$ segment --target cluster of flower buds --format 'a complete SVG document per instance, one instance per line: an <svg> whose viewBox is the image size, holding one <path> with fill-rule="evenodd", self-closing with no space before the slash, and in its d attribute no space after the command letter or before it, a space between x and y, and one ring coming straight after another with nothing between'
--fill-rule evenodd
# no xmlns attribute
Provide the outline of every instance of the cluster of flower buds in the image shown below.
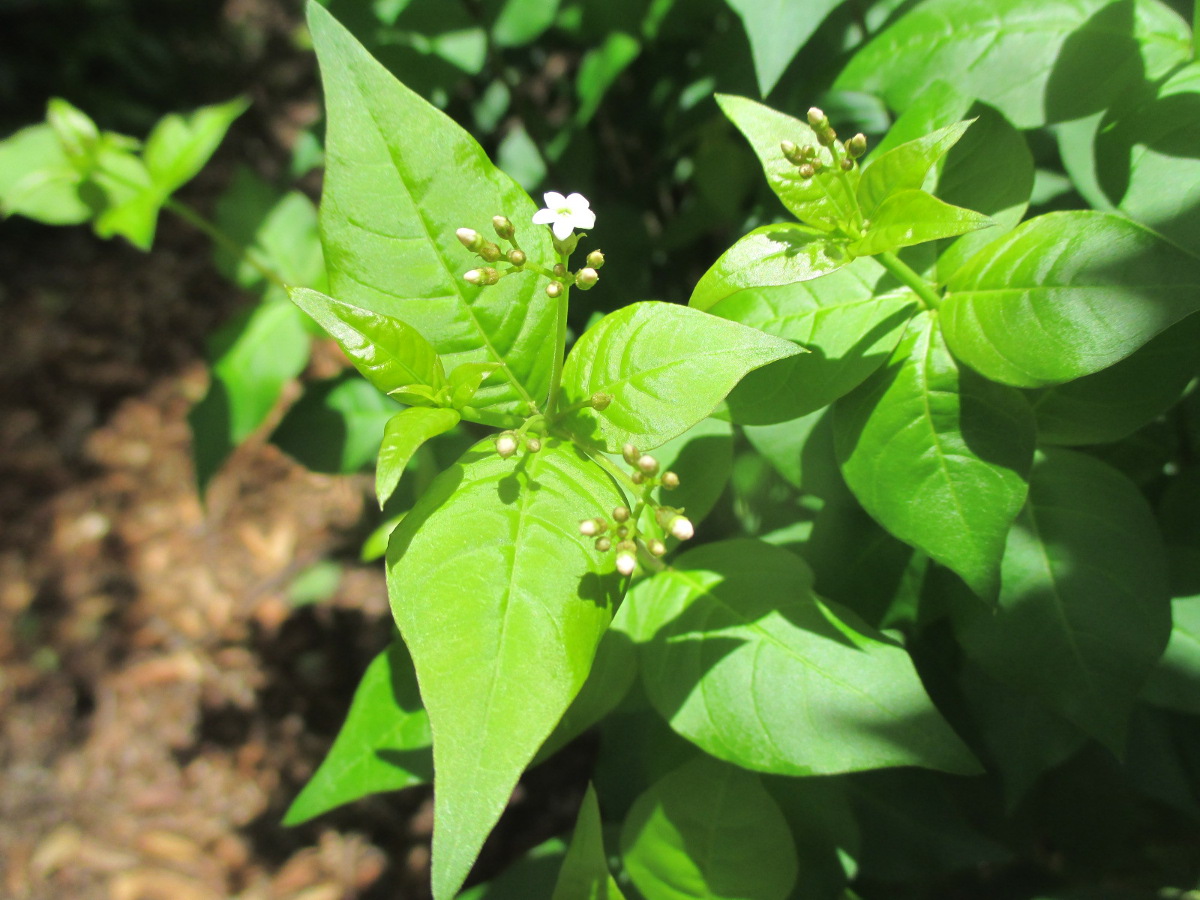
<svg viewBox="0 0 1200 900"><path fill-rule="evenodd" d="M539 437L516 431L509 430L499 433L495 438L495 445L498 455L506 459L515 455L523 444L525 449L529 453L538 453L542 448L542 442Z"/></svg>
<svg viewBox="0 0 1200 900"><path fill-rule="evenodd" d="M464 273L464 279L469 283L479 286L488 286L496 284L504 275L523 269L527 261L527 256L517 243L515 237L515 227L506 216L498 215L492 219L494 230L500 239L511 244L511 249L504 251L496 242L488 240L474 229L463 227L456 230L456 237L465 248L478 256L486 263L506 262L511 267L501 272L489 264Z"/></svg>
<svg viewBox="0 0 1200 900"><path fill-rule="evenodd" d="M865 153L867 145L866 136L859 133L839 145L836 134L824 112L814 106L808 111L807 120L815 133L817 142L821 147L828 148L834 164L844 171L849 171L855 167L855 161ZM798 167L799 174L806 179L811 178L822 170L825 165L820 157L818 148L810 144L800 146L790 141L783 141L780 145L783 155L789 162Z"/></svg>

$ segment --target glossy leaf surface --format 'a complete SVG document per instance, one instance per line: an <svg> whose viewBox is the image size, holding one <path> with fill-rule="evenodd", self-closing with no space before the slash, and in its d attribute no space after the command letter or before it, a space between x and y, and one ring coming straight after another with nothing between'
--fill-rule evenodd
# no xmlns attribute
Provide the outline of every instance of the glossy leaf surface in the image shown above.
<svg viewBox="0 0 1200 900"><path fill-rule="evenodd" d="M864 169L856 192L860 209L866 218L874 218L881 204L892 195L901 191L921 189L930 170L962 137L972 123L963 120L891 148L877 157Z"/></svg>
<svg viewBox="0 0 1200 900"><path fill-rule="evenodd" d="M376 471L376 495L381 509L397 487L405 469L414 454L425 441L451 430L461 419L455 410L421 407L412 407L394 415L387 423L379 450Z"/></svg>
<svg viewBox="0 0 1200 900"><path fill-rule="evenodd" d="M863 237L849 245L848 251L858 256L888 252L931 241L949 238L990 227L994 224L989 217L977 212L948 204L922 190L903 190L889 195L876 210Z"/></svg>

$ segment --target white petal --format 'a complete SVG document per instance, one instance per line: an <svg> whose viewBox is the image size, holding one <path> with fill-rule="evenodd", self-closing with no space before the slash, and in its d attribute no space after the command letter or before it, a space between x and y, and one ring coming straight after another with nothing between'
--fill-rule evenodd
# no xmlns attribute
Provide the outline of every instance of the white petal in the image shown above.
<svg viewBox="0 0 1200 900"><path fill-rule="evenodd" d="M596 216L594 211L587 208L575 211L572 217L576 228L585 229L592 228L595 224Z"/></svg>
<svg viewBox="0 0 1200 900"><path fill-rule="evenodd" d="M565 198L565 205L570 209L573 214L590 208L590 203L587 198L577 192L573 192Z"/></svg>
<svg viewBox="0 0 1200 900"><path fill-rule="evenodd" d="M565 197L560 193L553 191L549 191L544 193L543 197L546 207L553 210L559 209L565 206L567 202Z"/></svg>
<svg viewBox="0 0 1200 900"><path fill-rule="evenodd" d="M568 239L571 235L574 227L569 216L564 216L556 219L553 226L553 234L561 241Z"/></svg>
<svg viewBox="0 0 1200 900"><path fill-rule="evenodd" d="M547 208L538 210L531 219L534 224L551 224L558 218L558 214L552 209Z"/></svg>

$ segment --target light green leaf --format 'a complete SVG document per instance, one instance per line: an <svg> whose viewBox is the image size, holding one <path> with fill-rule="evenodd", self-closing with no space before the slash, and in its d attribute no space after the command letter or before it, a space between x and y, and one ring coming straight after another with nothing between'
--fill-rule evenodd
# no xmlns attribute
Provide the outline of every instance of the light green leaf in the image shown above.
<svg viewBox="0 0 1200 900"><path fill-rule="evenodd" d="M922 190L904 190L889 195L876 210L863 237L849 245L850 253L861 256L894 251L901 248L936 240L953 237L992 226L993 222L989 217L977 212L948 204Z"/></svg>
<svg viewBox="0 0 1200 900"><path fill-rule="evenodd" d="M413 406L443 407L445 399L445 390L436 390L426 385L411 384L402 386L389 392L389 396L401 403Z"/></svg>
<svg viewBox="0 0 1200 900"><path fill-rule="evenodd" d="M698 525L715 507L729 480L733 463L734 429L730 423L714 418L705 418L682 434L655 449L653 455L660 462L662 469L675 472L680 478L679 487L660 494L670 505L685 510L690 520ZM653 518L653 513L647 508L646 513L648 519Z"/></svg>
<svg viewBox="0 0 1200 900"><path fill-rule="evenodd" d="M626 871L646 900L744 900L787 900L798 875L795 847L784 815L754 774L704 757L689 762L660 779L637 799L627 817L620 838Z"/></svg>
<svg viewBox="0 0 1200 900"><path fill-rule="evenodd" d="M605 473L571 445L548 438L539 453L503 460L486 439L440 476L393 533L388 554L388 581L392 610L413 657L434 736L435 818L433 841L433 891L438 900L453 897L509 798L520 775L573 700L587 676L595 648L608 625L622 586L610 556L603 556L578 534L577 524L624 501Z"/></svg>
<svg viewBox="0 0 1200 900"><path fill-rule="evenodd" d="M1200 715L1200 594L1188 597L1177 597L1171 601L1172 629L1166 650L1148 679L1142 697L1153 704L1195 715Z"/></svg>
<svg viewBox="0 0 1200 900"><path fill-rule="evenodd" d="M398 413L387 421L379 451L376 472L376 494L381 509L394 492L409 462L414 454L425 441L451 430L460 420L459 413L453 410L412 407Z"/></svg>
<svg viewBox="0 0 1200 900"><path fill-rule="evenodd" d="M607 92L620 74L637 58L641 51L641 44L636 38L621 31L613 31L605 36L603 43L586 53L581 61L576 79L576 93L579 103L574 118L575 127L584 125L591 120Z"/></svg>
<svg viewBox="0 0 1200 900"><path fill-rule="evenodd" d="M565 362L562 381L562 399L565 405L585 401L598 391L612 396L612 403L601 412L589 407L571 413L562 420L573 434L615 453L628 441L645 451L656 448L709 415L741 377L753 369L802 352L795 344L685 306L660 302L637 302L608 315L581 336Z"/></svg>
<svg viewBox="0 0 1200 900"><path fill-rule="evenodd" d="M514 47L523 46L535 40L552 25L558 12L560 0L505 0L492 26L493 39L499 47Z"/></svg>
<svg viewBox="0 0 1200 900"><path fill-rule="evenodd" d="M941 312L945 338L956 358L994 380L1026 388L1062 383L1098 371L1126 357L1169 326L1200 309L1200 262L1142 227L1115 215L1091 211L1054 212L1032 219L977 253L951 277Z"/></svg>
<svg viewBox="0 0 1200 900"><path fill-rule="evenodd" d="M1010 525L1024 503L1035 438L1033 417L1019 392L985 380L957 366L947 350L932 315L916 318L888 365L835 405L835 438L843 475L860 503L888 531L955 571L981 598L994 599L1005 539Z"/></svg>
<svg viewBox="0 0 1200 900"><path fill-rule="evenodd" d="M477 143L449 119L394 79L364 48L317 3L309 3L309 23L321 68L327 107L327 164L321 212L322 235L332 292L346 302L401 320L421 332L451 369L464 362L506 363L500 384L485 387L474 405L493 414L523 416L546 396L552 360L555 306L536 277L525 275L503 279L498 285L480 288L467 284L461 275L476 262L454 236L458 227L482 228L494 214L503 213L517 223L521 241L531 258L553 258L549 230L528 225L537 207L513 181L493 166Z"/></svg>
<svg viewBox="0 0 1200 900"><path fill-rule="evenodd" d="M456 900L526 900L548 896L553 891L568 848L561 838L552 838L535 847L492 880L472 887L460 894Z"/></svg>
<svg viewBox="0 0 1200 900"><path fill-rule="evenodd" d="M1115 3L1108 0L930 0L917 4L858 51L834 84L837 88L877 93L893 108L903 112L931 83L952 73L956 88L997 108L1018 128L1034 128L1046 123L1078 118L1104 108L1125 86L1159 78L1190 57L1190 33L1186 23L1166 5L1155 0L1131 0Z"/></svg>
<svg viewBox="0 0 1200 900"><path fill-rule="evenodd" d="M143 161L124 148L103 138L95 150L95 169L90 176L103 192L104 200L93 223L93 229L98 236L108 239L119 234L141 250L149 250L153 243L159 211L164 198L154 185Z"/></svg>
<svg viewBox="0 0 1200 900"><path fill-rule="evenodd" d="M335 474L350 474L361 470L375 459L380 450L386 423L402 409L397 402L381 394L360 378L348 372L344 375L309 383L300 399L291 407L271 436L271 441L311 471Z"/></svg>
<svg viewBox="0 0 1200 900"><path fill-rule="evenodd" d="M759 227L739 240L717 260L699 281L689 301L689 307L707 311L724 299L748 288L792 284L814 279L843 267L852 260L845 250L845 242L833 240L819 230L792 223L782 223Z"/></svg>
<svg viewBox="0 0 1200 900"><path fill-rule="evenodd" d="M551 900L626 900L609 871L604 847L601 815L594 787L589 783L577 818L574 832Z"/></svg>
<svg viewBox="0 0 1200 900"><path fill-rule="evenodd" d="M0 211L4 216L19 215L52 225L66 225L86 222L94 210L79 190L82 178L65 153L53 129L48 124L38 124L23 129L0 142Z"/></svg>
<svg viewBox="0 0 1200 900"><path fill-rule="evenodd" d="M1154 518L1139 491L1123 476L1095 458L1056 448L1041 456L1032 471L1028 504L1010 534L1004 556L999 607L994 613L964 614L958 626L960 642L970 657L993 677L1035 696L1120 755L1125 745L1127 722L1138 692L1166 646L1171 628L1165 556Z"/></svg>
<svg viewBox="0 0 1200 900"><path fill-rule="evenodd" d="M974 121L962 121L937 130L918 138L898 145L878 156L863 170L856 193L861 212L867 219L874 219L881 204L891 196L901 191L921 189L930 170L962 137Z"/></svg>
<svg viewBox="0 0 1200 900"><path fill-rule="evenodd" d="M760 96L767 97L792 60L832 10L841 4L841 0L810 0L800 11L790 4L790 0L728 0L729 4L741 19L750 43Z"/></svg>
<svg viewBox="0 0 1200 900"><path fill-rule="evenodd" d="M143 158L156 188L164 198L192 179L203 167L215 152L232 124L249 106L249 101L244 98L237 98L225 103L201 108L189 114L168 114L157 123L146 140Z"/></svg>
<svg viewBox="0 0 1200 900"><path fill-rule="evenodd" d="M298 825L334 808L374 793L395 790L427 782L432 779L431 740L428 718L421 706L415 675L410 657L402 642L397 640L369 665L354 695L346 720L321 765L292 803L283 819L284 826Z"/></svg>
<svg viewBox="0 0 1200 900"><path fill-rule="evenodd" d="M839 605L823 601L813 593L812 572L797 556L757 541L732 540L703 546L680 555L670 568L640 583L627 598L631 636L637 643L644 686L652 703L677 731L713 756L752 770L785 775L830 774L894 766L919 765L962 773L980 771L976 763L933 706L905 650Z"/></svg>
<svg viewBox="0 0 1200 900"><path fill-rule="evenodd" d="M450 375L448 384L450 391L451 405L456 409L460 410L474 398L484 380L500 367L495 363L465 363L458 366Z"/></svg>
<svg viewBox="0 0 1200 900"><path fill-rule="evenodd" d="M402 387L415 384L428 386L436 390L447 383L441 360L432 346L413 328L400 320L349 304L307 288L291 288L288 293L292 301L309 315L337 341L355 367L372 385L385 394Z"/></svg>
<svg viewBox="0 0 1200 900"><path fill-rule="evenodd" d="M723 299L709 310L713 314L795 342L808 351L747 374L727 399L732 419L740 424L757 425L790 420L822 408L856 387L890 356L917 304L912 292L885 280L883 267L866 256L822 278L790 286L744 290Z"/></svg>
<svg viewBox="0 0 1200 900"><path fill-rule="evenodd" d="M860 171L856 168L847 173L835 173L836 164L829 149L818 145L816 134L807 123L745 98L731 95L717 94L715 98L726 116L745 136L760 161L769 184L787 209L808 225L824 231L833 231L841 224L850 225L855 219L855 187ZM811 145L817 149L816 158L821 160L824 169L815 176L807 179L801 177L798 168L784 157L780 146L782 141L790 141L800 146Z"/></svg>

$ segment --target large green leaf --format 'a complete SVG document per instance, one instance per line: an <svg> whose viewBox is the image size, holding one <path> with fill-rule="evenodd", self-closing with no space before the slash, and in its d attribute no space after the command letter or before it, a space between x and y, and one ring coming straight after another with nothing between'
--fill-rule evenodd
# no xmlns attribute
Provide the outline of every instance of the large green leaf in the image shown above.
<svg viewBox="0 0 1200 900"><path fill-rule="evenodd" d="M425 441L451 430L460 420L460 415L456 410L422 407L412 407L396 414L386 423L378 456L376 471L376 495L381 509L394 492L411 458Z"/></svg>
<svg viewBox="0 0 1200 900"><path fill-rule="evenodd" d="M996 107L1019 128L1033 128L1049 122L1078 118L1104 108L1124 87L1160 77L1191 57L1191 36L1186 23L1163 3L1150 0L927 0L913 7L856 53L835 83L837 88L878 93L893 108L903 111L933 82L951 73L958 90Z"/></svg>
<svg viewBox="0 0 1200 900"><path fill-rule="evenodd" d="M903 190L889 195L876 210L863 237L849 245L848 249L853 255L861 256L893 251L901 248L960 235L990 227L994 224L990 218L977 212L948 204L922 190Z"/></svg>
<svg viewBox="0 0 1200 900"><path fill-rule="evenodd" d="M815 596L811 570L795 554L756 541L736 540L706 545L678 556L670 568L637 585L628 598L631 637L637 642L646 695L675 730L718 758L756 771L792 775L828 774L904 765L918 765L958 772L976 772L979 768L930 701L906 651L844 608Z"/></svg>
<svg viewBox="0 0 1200 900"><path fill-rule="evenodd" d="M410 385L424 385L436 390L447 383L441 360L432 346L421 334L401 320L357 307L307 288L291 288L288 293L293 302L307 313L338 342L350 360L369 382L385 394Z"/></svg>
<svg viewBox="0 0 1200 900"><path fill-rule="evenodd" d="M786 900L799 874L793 838L781 811L754 774L707 758L698 758L667 774L639 797L626 818L621 837L622 853L626 870L646 900Z"/></svg>
<svg viewBox="0 0 1200 900"><path fill-rule="evenodd" d="M652 449L681 434L707 416L748 371L803 351L796 344L685 306L659 302L638 302L607 315L581 336L565 362L562 381L563 404L587 401L594 393L606 393L614 399L602 412L589 407L570 413L563 422L580 439L593 442L614 453L629 441L644 450Z"/></svg>
<svg viewBox="0 0 1200 900"><path fill-rule="evenodd" d="M769 184L787 209L807 224L825 231L832 231L841 224L849 226L855 222L855 184L859 175L857 167L848 173L835 173L836 164L829 149L818 145L816 134L808 124L757 102L739 96L716 94L716 99L723 112L744 135L759 159ZM784 157L780 146L784 140L801 146L810 145L817 149L816 157L823 163L822 173L807 179L800 176L798 167Z"/></svg>
<svg viewBox="0 0 1200 900"><path fill-rule="evenodd" d="M429 781L432 777L431 740L428 719L421 705L411 659L403 644L397 640L369 665L355 693L346 720L324 760L289 808L283 819L284 825L297 825L338 806L378 792L396 790Z"/></svg>
<svg viewBox="0 0 1200 900"><path fill-rule="evenodd" d="M749 41L760 94L766 98L792 60L832 10L839 6L842 0L810 0L799 10L788 0L726 0L741 19Z"/></svg>
<svg viewBox="0 0 1200 900"><path fill-rule="evenodd" d="M1040 457L1031 475L1029 501L1009 536L1004 556L999 610L964 616L959 625L960 640L967 654L994 677L1034 695L1120 754L1124 746L1128 719L1139 690L1167 644L1171 626L1165 558L1156 523L1143 497L1126 478L1095 458L1056 448Z"/></svg>
<svg viewBox="0 0 1200 900"><path fill-rule="evenodd" d="M346 302L402 320L419 331L443 357L449 369L465 361L506 363L476 401L478 408L523 416L546 397L552 360L555 306L537 275L525 273L482 288L469 285L461 276L475 261L454 236L457 227L481 227L495 214L506 214L518 225L522 245L533 259L553 259L549 230L529 225L536 207L521 188L491 164L481 148L467 133L399 82L317 3L309 3L309 23L322 72L327 112L327 164L321 210L321 229L332 292Z"/></svg>
<svg viewBox="0 0 1200 900"><path fill-rule="evenodd" d="M870 164L864 168L857 190L857 197L863 216L873 219L882 203L892 195L901 191L921 189L930 170L962 137L973 122L961 121L900 144L873 158Z"/></svg>
<svg viewBox="0 0 1200 900"><path fill-rule="evenodd" d="M165 197L193 178L205 165L219 146L230 126L250 105L245 98L237 98L226 103L203 107L189 114L168 114L157 123L146 140L143 157L156 189Z"/></svg>
<svg viewBox="0 0 1200 900"><path fill-rule="evenodd" d="M983 598L994 597L998 584L999 567L1008 528L1024 502L1035 437L1033 416L1018 391L987 381L957 366L948 352L932 315L916 318L888 365L835 405L835 432L838 456L847 483L865 509L891 533L954 570Z"/></svg>
<svg viewBox="0 0 1200 900"><path fill-rule="evenodd" d="M943 333L954 356L991 379L1025 388L1065 382L1098 371L1126 357L1174 323L1200 309L1200 261L1142 227L1116 215L1090 211L1050 213L1031 220L980 251L952 276L941 312Z"/></svg>
<svg viewBox="0 0 1200 900"><path fill-rule="evenodd" d="M748 288L791 284L812 280L841 268L851 261L843 242L835 242L821 231L792 223L760 226L739 240L717 260L699 281L689 300L689 307L707 311L724 299Z"/></svg>
<svg viewBox="0 0 1200 900"><path fill-rule="evenodd" d="M468 873L484 840L503 810L520 775L573 700L587 676L597 644L608 625L621 585L610 556L599 554L578 532L576 524L624 501L608 476L571 445L547 438L540 452L503 460L486 439L438 478L393 533L388 552L388 583L393 612L412 654L433 734L436 791L433 848L433 888L437 900L450 899Z"/></svg>
<svg viewBox="0 0 1200 900"><path fill-rule="evenodd" d="M604 847L601 817L594 787L589 784L578 815L573 836L551 900L626 900L609 871Z"/></svg>

